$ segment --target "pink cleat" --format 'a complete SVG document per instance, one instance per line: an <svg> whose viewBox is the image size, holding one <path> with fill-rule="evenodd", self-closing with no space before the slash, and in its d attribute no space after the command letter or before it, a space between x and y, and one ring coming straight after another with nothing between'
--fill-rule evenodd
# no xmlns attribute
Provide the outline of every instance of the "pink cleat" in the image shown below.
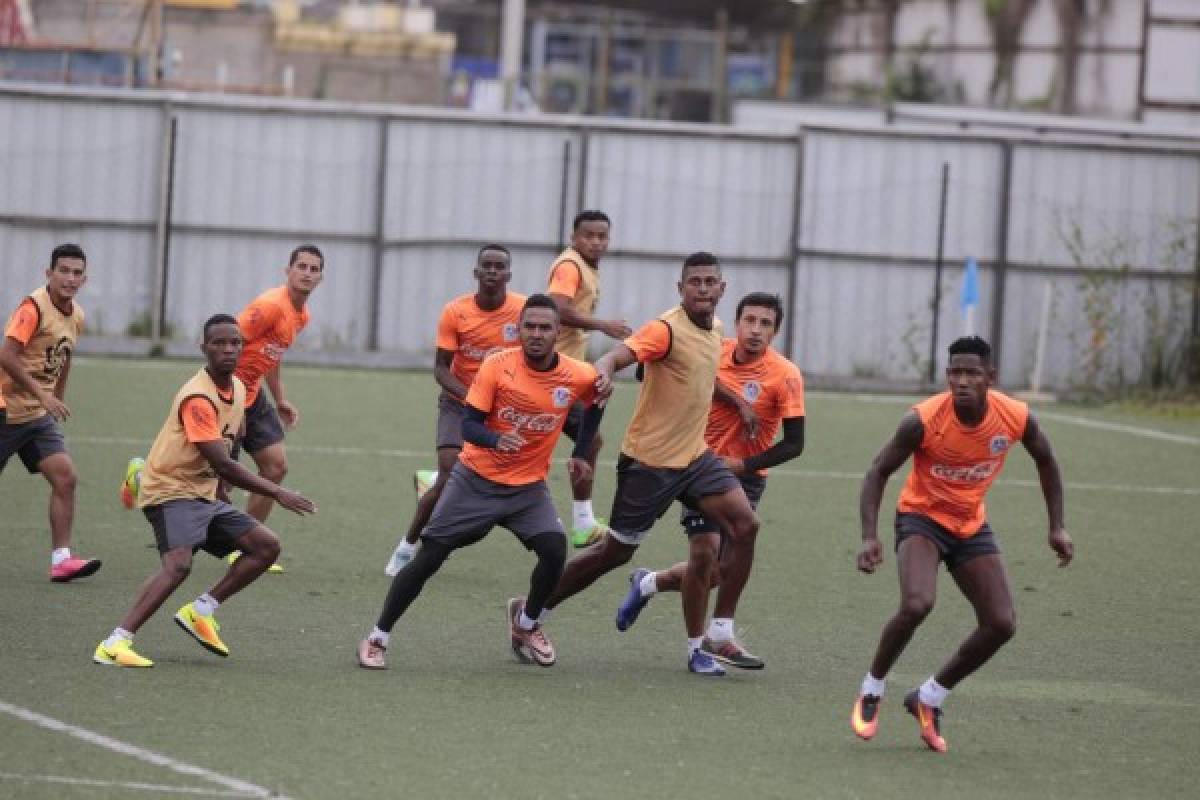
<svg viewBox="0 0 1200 800"><path fill-rule="evenodd" d="M96 559L84 559L71 557L56 565L52 566L50 570L50 578L52 582L67 582L92 575L100 569L103 561Z"/></svg>

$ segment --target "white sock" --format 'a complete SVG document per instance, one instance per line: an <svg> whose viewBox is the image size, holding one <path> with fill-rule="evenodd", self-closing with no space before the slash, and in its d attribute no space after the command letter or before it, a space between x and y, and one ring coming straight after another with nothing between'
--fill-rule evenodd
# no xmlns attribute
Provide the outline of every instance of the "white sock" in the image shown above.
<svg viewBox="0 0 1200 800"><path fill-rule="evenodd" d="M935 708L940 707L948 695L950 690L937 683L935 679L931 677L919 688L919 699L921 703Z"/></svg>
<svg viewBox="0 0 1200 800"><path fill-rule="evenodd" d="M589 529L593 527L597 524L595 519L591 499L582 501L573 501L573 527L576 529Z"/></svg>
<svg viewBox="0 0 1200 800"><path fill-rule="evenodd" d="M658 591L656 572L648 572L641 580L639 584L639 590L643 596L648 597L655 595Z"/></svg>
<svg viewBox="0 0 1200 800"><path fill-rule="evenodd" d="M390 634L379 629L378 627L374 627L368 636L368 640L378 642L386 649L389 643Z"/></svg>
<svg viewBox="0 0 1200 800"><path fill-rule="evenodd" d="M692 652L700 649L703 641L703 637L689 638L688 639L688 654L690 658Z"/></svg>
<svg viewBox="0 0 1200 800"><path fill-rule="evenodd" d="M518 616L517 623L518 628L525 631L532 631L537 626L537 622L527 616L523 608Z"/></svg>
<svg viewBox="0 0 1200 800"><path fill-rule="evenodd" d="M885 680L875 678L869 671L865 676L862 683L860 693L865 696L869 695L877 697L883 697L885 689Z"/></svg>
<svg viewBox="0 0 1200 800"><path fill-rule="evenodd" d="M708 638L714 641L725 642L734 640L734 622L733 618L713 618L708 629Z"/></svg>
<svg viewBox="0 0 1200 800"><path fill-rule="evenodd" d="M56 548L52 550L51 559L52 566L56 566L67 560L72 556L69 548L63 547L65 548Z"/></svg>
<svg viewBox="0 0 1200 800"><path fill-rule="evenodd" d="M119 641L126 640L132 641L134 635L121 627L116 627L110 635L105 639L103 643L105 647L110 648L117 644Z"/></svg>
<svg viewBox="0 0 1200 800"><path fill-rule="evenodd" d="M198 597L193 604L196 613L202 616L210 616L215 613L220 603L207 592Z"/></svg>
<svg viewBox="0 0 1200 800"><path fill-rule="evenodd" d="M418 546L418 543L409 543L406 539L402 539L400 543L396 548L396 552L411 557L415 552Z"/></svg>

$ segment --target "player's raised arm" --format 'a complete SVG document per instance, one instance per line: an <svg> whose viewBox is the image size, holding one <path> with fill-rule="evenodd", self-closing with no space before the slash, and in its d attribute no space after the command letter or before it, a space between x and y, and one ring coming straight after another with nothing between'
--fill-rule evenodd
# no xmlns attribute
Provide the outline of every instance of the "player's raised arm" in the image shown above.
<svg viewBox="0 0 1200 800"><path fill-rule="evenodd" d="M316 513L317 507L312 501L300 494L287 489L256 475L231 458L223 440L193 443L214 470L221 480L250 492L271 498L285 508L298 514Z"/></svg>
<svg viewBox="0 0 1200 800"><path fill-rule="evenodd" d="M883 553L877 531L878 513L884 489L890 476L901 467L920 445L924 436L924 427L916 411L910 411L901 421L894 435L876 456L864 477L859 500L862 543L857 559L858 569L866 573L872 573L883 561Z"/></svg>
<svg viewBox="0 0 1200 800"><path fill-rule="evenodd" d="M1065 528L1064 495L1060 469L1048 438L1041 430L1034 415L1030 412L1021 442L1035 462L1047 510L1049 527L1048 542L1059 558L1059 567L1065 567L1072 561L1074 551L1073 543Z"/></svg>

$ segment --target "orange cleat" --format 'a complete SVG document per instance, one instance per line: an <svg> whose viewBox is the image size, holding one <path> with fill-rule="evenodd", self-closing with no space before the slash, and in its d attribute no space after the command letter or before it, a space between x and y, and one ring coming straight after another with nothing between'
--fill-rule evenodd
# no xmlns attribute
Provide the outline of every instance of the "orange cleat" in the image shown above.
<svg viewBox="0 0 1200 800"><path fill-rule="evenodd" d="M920 736L927 746L932 750L939 753L945 753L948 747L940 732L940 722L943 711L938 707L930 706L920 702L918 689L914 689L905 695L903 702L906 710L916 718L920 726Z"/></svg>
<svg viewBox="0 0 1200 800"><path fill-rule="evenodd" d="M865 695L859 694L852 709L851 721L852 729L860 739L869 740L877 733L879 709L881 698L875 695Z"/></svg>

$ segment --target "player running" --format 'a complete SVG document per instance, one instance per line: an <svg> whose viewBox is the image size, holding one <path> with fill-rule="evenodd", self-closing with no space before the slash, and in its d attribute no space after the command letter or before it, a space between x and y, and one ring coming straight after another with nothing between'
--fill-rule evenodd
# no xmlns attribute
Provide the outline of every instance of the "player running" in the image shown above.
<svg viewBox="0 0 1200 800"><path fill-rule="evenodd" d="M1048 542L1063 568L1073 559L1073 543L1064 526L1063 490L1059 468L1050 444L1026 405L991 388L996 378L989 344L977 336L959 338L949 346L948 390L917 404L901 421L895 434L879 453L864 477L860 498L862 541L856 564L863 573L873 573L883 561L883 549L877 534L877 517L886 481L911 456L914 464L899 498L895 523L895 544L901 591L900 610L885 624L870 670L864 678L851 715L852 730L863 739L871 739L877 731L885 677L934 604L938 565L942 561L975 611L977 627L936 674L904 696L904 708L918 720L921 739L933 751L946 752L947 745L941 731L942 705L949 692L990 658L1016 631L1011 591L996 538L987 521L983 496L1001 471L1011 446L1020 440L1036 464L1049 520Z"/></svg>
<svg viewBox="0 0 1200 800"><path fill-rule="evenodd" d="M576 360L587 360L588 331L599 330L614 339L625 339L632 331L625 320L603 320L594 317L600 294L600 260L608 251L611 223L609 218L603 211L585 210L575 216L572 226L571 245L556 258L550 272L547 293L558 305L561 318L561 327L556 347L557 351ZM608 530L604 522L594 516L592 498L595 464L604 440L598 434L586 458L591 468L586 477L578 473L569 475L573 497L571 540L574 547L583 547L598 541ZM581 405L572 408L563 432L572 440L576 439L584 410Z"/></svg>
<svg viewBox="0 0 1200 800"><path fill-rule="evenodd" d="M246 388L234 374L244 342L236 318L222 314L211 317L204 325L202 349L208 364L180 388L145 463L136 500L153 528L162 568L141 587L129 612L109 636L94 649L94 663L124 667L152 667L154 662L133 651L133 636L189 574L195 550L202 549L220 558L237 549L243 553L217 584L175 613L175 622L211 653L222 656L230 654L213 616L218 606L260 576L279 557L280 539L257 520L228 504L221 481L279 502L285 508L300 514L316 512L316 506L308 499L249 472L231 457L236 435L244 419Z"/></svg>
<svg viewBox="0 0 1200 800"><path fill-rule="evenodd" d="M585 457L603 411L595 404L597 371L590 365L555 352L553 345L559 329L558 312L553 299L537 293L526 301L520 319L520 348L502 351L486 358L466 395L462 431L465 443L427 526L421 533L421 546L412 560L396 574L375 627L358 645L358 664L367 669L383 669L392 628L453 551L481 540L496 524L508 528L537 558L526 599L514 598L508 601L507 616L512 649L523 661L549 667L556 662L555 648L541 629L544 602L561 575L566 554L566 538L546 484L552 453L572 403L589 405L568 469L573 473L590 469Z"/></svg>
<svg viewBox="0 0 1200 800"><path fill-rule="evenodd" d="M736 409L720 401L712 403L705 435L707 443L736 476L752 507L756 510L767 485L767 469L800 456L804 446L805 413L803 379L799 369L770 346L785 315L779 295L755 292L744 297L736 308L736 338L724 340L716 381L749 403L759 424L753 436ZM747 651L735 638L734 618L737 604L750 575L756 537L745 537L735 543L724 538L720 529L700 512L685 508L681 521L689 537L712 537L709 547L718 546L720 580L713 617L700 648L724 664L745 669L763 669L763 660ZM689 564L681 562L664 571L634 570L628 594L617 611L617 629L628 630L652 596L661 591L680 591ZM782 424L782 440L774 442Z"/></svg>
<svg viewBox="0 0 1200 800"><path fill-rule="evenodd" d="M697 252L685 259L678 285L682 304L651 321L596 362L601 393L609 390L614 373L637 362L645 366L645 379L622 445L609 534L569 562L546 606L551 609L593 583L599 577L628 562L651 528L677 498L715 524L738 547L755 536L760 523L735 475L709 448L704 436L714 394L722 394L715 379L722 346L722 332L714 313L725 288L718 260L711 253ZM688 562L680 586L687 636L688 670L713 677L726 672L702 647L709 589L716 579L718 535L690 537ZM740 398L724 398L742 406L742 413L752 416Z"/></svg>
<svg viewBox="0 0 1200 800"><path fill-rule="evenodd" d="M84 326L84 311L74 298L87 280L85 253L77 244L63 244L52 249L45 285L24 298L8 321L0 349L0 451L0 473L12 455L17 454L30 474L40 472L51 486L48 514L52 544L50 579L55 582L67 582L93 574L101 567L101 560L73 557L71 548L77 474L67 449L61 424L71 415L65 397L73 351Z"/></svg>
<svg viewBox="0 0 1200 800"><path fill-rule="evenodd" d="M394 577L415 554L420 536L444 488L463 445L462 431L463 405L467 392L485 357L496 351L518 346L519 318L526 299L524 295L506 291L511 277L511 254L506 247L489 243L479 250L474 273L478 286L475 292L457 297L444 307L437 328L434 380L443 388L438 399L438 414L436 432L437 472L418 471L414 479L418 493L416 509L405 537L397 545L385 569L385 574Z"/></svg>

